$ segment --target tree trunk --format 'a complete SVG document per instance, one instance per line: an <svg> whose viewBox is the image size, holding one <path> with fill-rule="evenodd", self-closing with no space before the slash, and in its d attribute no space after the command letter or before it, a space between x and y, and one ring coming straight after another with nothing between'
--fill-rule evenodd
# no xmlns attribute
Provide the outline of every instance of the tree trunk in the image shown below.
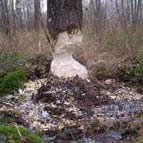
<svg viewBox="0 0 143 143"><path fill-rule="evenodd" d="M87 79L88 77L88 73L85 67L75 60L72 56L73 52L75 52L81 44L82 40L82 31L81 33L82 25L82 0L48 0L47 3L48 8L47 13L47 24L49 31L50 34L53 39L56 40L56 44L54 48L53 60L51 66L51 70L53 74L59 77L70 78L68 77L73 77L77 75L82 78Z"/></svg>

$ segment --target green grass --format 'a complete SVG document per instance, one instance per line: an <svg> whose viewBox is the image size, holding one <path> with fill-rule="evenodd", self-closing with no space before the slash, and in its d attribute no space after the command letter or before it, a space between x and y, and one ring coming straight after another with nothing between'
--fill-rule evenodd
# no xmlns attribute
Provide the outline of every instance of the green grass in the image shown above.
<svg viewBox="0 0 143 143"><path fill-rule="evenodd" d="M15 126L0 126L0 134L1 134L5 135L6 139L6 143L9 143L10 140L12 140L16 143L23 143L19 135ZM44 143L44 142L38 135L34 134L31 132L22 127L18 127L19 130L22 136L26 141L26 143Z"/></svg>
<svg viewBox="0 0 143 143"><path fill-rule="evenodd" d="M143 65L141 64L136 64L135 66L129 67L124 67L118 70L116 73L117 78L121 80L122 81L126 82L127 86L131 86L136 87L137 91L141 93L143 93Z"/></svg>
<svg viewBox="0 0 143 143"><path fill-rule="evenodd" d="M143 65L138 65L135 67L128 70L130 71L128 71L130 75L135 76L143 75Z"/></svg>
<svg viewBox="0 0 143 143"><path fill-rule="evenodd" d="M18 71L11 72L4 76L5 77L0 78L0 95L11 93L11 92L16 91L20 88L22 87L23 83L27 81L26 74L24 70L16 70Z"/></svg>

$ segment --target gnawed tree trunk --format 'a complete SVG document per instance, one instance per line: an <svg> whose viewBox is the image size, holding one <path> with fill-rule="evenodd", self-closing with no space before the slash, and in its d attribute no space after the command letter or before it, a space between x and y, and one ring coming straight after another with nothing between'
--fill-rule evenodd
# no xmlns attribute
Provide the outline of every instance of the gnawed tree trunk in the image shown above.
<svg viewBox="0 0 143 143"><path fill-rule="evenodd" d="M52 37L56 43L54 47L53 44L55 42L50 42L50 44L53 48L54 53L53 54L53 60L51 65L51 69L52 75L50 74L47 79L48 79L46 83L39 89L37 93L33 98L34 102L39 102L39 101L48 103L48 105L56 105L56 111L59 112L64 111L65 107L65 102L70 101L71 97L73 102L79 105L81 103L87 107L85 104L87 103L91 103L91 101L88 102L88 99L91 100L91 97L95 97L92 102L99 101L96 97L98 93L95 86L92 83L92 81L89 82L88 77L88 73L85 67L82 65L72 57L73 53L77 50L81 44L82 40L82 30L81 32L82 24L82 0L48 0L48 27L50 35L46 34L48 41L52 41ZM78 102L79 98L81 100ZM73 103L72 106L73 108Z"/></svg>
<svg viewBox="0 0 143 143"><path fill-rule="evenodd" d="M70 78L68 77L73 77L77 75L83 79L87 79L88 77L88 73L85 67L78 62L74 59L73 59L72 55L75 50L78 50L78 48L81 44L82 40L82 31L81 33L82 25L82 0L48 0L47 3L48 7L47 14L47 24L49 31L50 34L53 39L56 40L56 44L54 48L54 55L53 53L54 58L51 65L51 72L55 75L59 77Z"/></svg>

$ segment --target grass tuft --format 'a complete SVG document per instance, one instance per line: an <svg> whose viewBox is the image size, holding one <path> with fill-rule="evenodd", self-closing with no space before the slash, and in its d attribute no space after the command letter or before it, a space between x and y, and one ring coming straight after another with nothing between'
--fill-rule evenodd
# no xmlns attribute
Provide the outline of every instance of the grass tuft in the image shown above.
<svg viewBox="0 0 143 143"><path fill-rule="evenodd" d="M17 130L15 126L0 126L0 134L3 134L6 138L6 143L10 143L8 142L13 141L15 143L24 143L19 135ZM23 139L27 141L24 142L29 143L44 143L44 142L38 135L34 134L31 132L27 130L23 127L18 127L18 128L20 132L20 135L21 133Z"/></svg>

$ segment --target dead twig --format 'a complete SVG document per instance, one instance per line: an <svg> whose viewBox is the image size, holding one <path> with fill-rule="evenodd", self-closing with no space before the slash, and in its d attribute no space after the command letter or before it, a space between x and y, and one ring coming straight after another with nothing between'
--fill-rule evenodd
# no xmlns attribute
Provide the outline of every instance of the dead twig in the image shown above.
<svg viewBox="0 0 143 143"><path fill-rule="evenodd" d="M17 130L18 134L21 139L22 141L23 139L23 138L18 127L16 123L15 122L15 126Z"/></svg>
<svg viewBox="0 0 143 143"><path fill-rule="evenodd" d="M50 50L52 57L53 55L53 50L56 43L56 41L52 39L47 28L45 28L45 26L42 20L43 19L40 19L41 25L43 31L50 46Z"/></svg>

